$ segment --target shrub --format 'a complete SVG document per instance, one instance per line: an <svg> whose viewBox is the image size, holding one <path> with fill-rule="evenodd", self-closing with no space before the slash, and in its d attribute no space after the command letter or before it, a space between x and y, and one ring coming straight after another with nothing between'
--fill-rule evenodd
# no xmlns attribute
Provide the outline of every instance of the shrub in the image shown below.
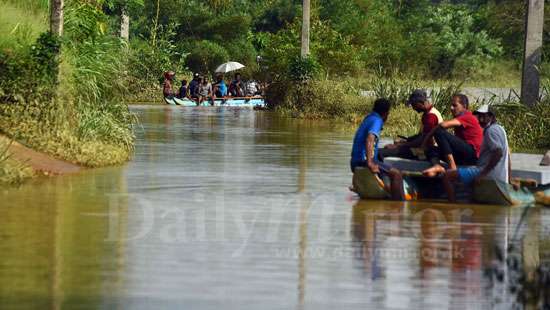
<svg viewBox="0 0 550 310"><path fill-rule="evenodd" d="M291 80L297 82L304 82L317 78L321 71L321 67L316 58L312 56L303 57L297 56L292 59L289 65L289 70L288 75Z"/></svg>
<svg viewBox="0 0 550 310"><path fill-rule="evenodd" d="M371 99L360 96L359 91L351 86L347 83L327 80L312 80L305 83L291 83L286 85L284 89L284 95L279 101L275 109L288 112L296 116L325 119L336 118L342 118L350 120L354 119L356 115L364 115L370 108L372 104ZM276 84L278 87L282 84Z"/></svg>
<svg viewBox="0 0 550 310"><path fill-rule="evenodd" d="M203 40L195 43L190 52L191 53L187 56L186 63L188 68L194 72L200 72L205 73L214 72L217 66L228 61L229 59L229 55L225 49L221 45L207 40Z"/></svg>

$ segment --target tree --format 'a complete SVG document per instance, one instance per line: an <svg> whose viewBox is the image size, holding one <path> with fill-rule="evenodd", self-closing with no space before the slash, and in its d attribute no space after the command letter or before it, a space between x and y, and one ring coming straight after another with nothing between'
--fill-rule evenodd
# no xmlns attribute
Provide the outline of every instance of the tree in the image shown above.
<svg viewBox="0 0 550 310"><path fill-rule="evenodd" d="M123 8L122 7L121 14L120 37L127 41L129 40L129 36L130 18L127 11L127 8Z"/></svg>
<svg viewBox="0 0 550 310"><path fill-rule="evenodd" d="M64 14L63 15L64 0L51 0L50 5L50 30L53 35L62 36L63 32Z"/></svg>
<svg viewBox="0 0 550 310"><path fill-rule="evenodd" d="M301 43L301 57L304 58L308 56L309 55L309 51L310 29L310 0L303 0L303 20L302 24Z"/></svg>

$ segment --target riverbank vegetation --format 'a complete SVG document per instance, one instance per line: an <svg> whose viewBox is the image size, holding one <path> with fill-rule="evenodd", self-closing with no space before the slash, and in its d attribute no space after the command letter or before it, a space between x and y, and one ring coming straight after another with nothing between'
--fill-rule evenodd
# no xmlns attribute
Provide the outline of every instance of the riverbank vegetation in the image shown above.
<svg viewBox="0 0 550 310"><path fill-rule="evenodd" d="M124 102L125 88L123 77L126 64L126 46L123 41L102 31L105 15L97 7L82 1L65 1L65 34L60 38L48 32L48 1L13 1L1 0L0 5L0 32L6 34L0 41L0 71L2 75L0 82L0 133L34 149L73 163L93 167L118 164L128 160L133 149L133 118ZM0 164L3 171L17 169L12 160L3 160ZM11 182L21 180L8 172L4 179Z"/></svg>

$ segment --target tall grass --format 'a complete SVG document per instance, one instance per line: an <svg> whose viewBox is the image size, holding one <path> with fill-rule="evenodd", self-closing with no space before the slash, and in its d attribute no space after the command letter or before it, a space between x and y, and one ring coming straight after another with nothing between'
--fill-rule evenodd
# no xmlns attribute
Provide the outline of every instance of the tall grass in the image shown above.
<svg viewBox="0 0 550 310"><path fill-rule="evenodd" d="M15 30L2 37L8 50L0 48L0 65L11 69L12 76L4 76L13 82L0 83L0 98L5 98L4 102L0 102L0 132L35 149L72 162L92 167L116 164L126 161L131 155L134 139L132 127L134 118L124 103L125 90L121 81L125 67L124 46L119 39L103 34L98 27L100 21L92 19L77 20L83 16L90 17L81 10L91 9L90 5L84 1L72 0L67 2L66 21L72 25L87 25L87 27L68 27L66 39L61 49L60 73L58 83L41 90L39 84L26 87L33 96L21 96L17 94L24 80L38 80L56 74L36 71L36 60L32 56L33 46L38 33L47 30L46 23L38 22L44 15L46 6L34 1L10 1L0 0L0 6L9 8L8 22L1 21L2 29L10 29L28 21L33 31L19 34ZM0 10L0 14L8 14L6 10ZM7 92L10 96L1 96Z"/></svg>
<svg viewBox="0 0 550 310"><path fill-rule="evenodd" d="M37 38L39 34L47 30L47 22L46 15L39 10L25 10L21 9L21 4L16 5L15 2L9 2L4 0L0 0L0 49L17 49L31 44Z"/></svg>
<svg viewBox="0 0 550 310"><path fill-rule="evenodd" d="M23 164L11 159L11 155L8 151L10 144L4 140L0 140L0 183L9 184L15 184L20 183L24 180L32 176L34 173L31 169Z"/></svg>

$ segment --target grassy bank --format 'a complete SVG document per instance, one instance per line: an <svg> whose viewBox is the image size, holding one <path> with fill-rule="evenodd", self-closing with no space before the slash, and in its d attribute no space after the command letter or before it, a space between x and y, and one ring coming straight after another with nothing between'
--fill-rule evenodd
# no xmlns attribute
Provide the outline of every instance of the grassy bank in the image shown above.
<svg viewBox="0 0 550 310"><path fill-rule="evenodd" d="M460 92L462 85L458 83L444 82L427 82L411 80L400 80L375 78L369 81L345 80L338 81L330 80L317 80L311 81L306 84L294 83L275 83L268 92L268 99L274 109L280 113L294 117L316 119L339 119L350 123L349 130L353 131L371 109L376 96L390 98L394 104L388 120L384 127L383 136L394 139L398 135L411 135L418 132L420 120L420 115L404 104L405 101L412 89L421 87L434 89L432 96L433 103L442 113L445 119L452 118L449 108L450 99L454 93ZM506 128L512 151L542 151L550 148L550 136L548 132L550 125L550 99L544 99L534 108L528 108L522 105L514 98L508 98L500 99L495 97L489 100L493 104L498 104L499 115L497 120ZM361 96L360 89L371 89L375 91L375 97L367 97ZM472 109L481 103L473 102Z"/></svg>
<svg viewBox="0 0 550 310"><path fill-rule="evenodd" d="M16 184L21 182L35 175L34 174L33 170L21 163L12 159L11 155L8 151L9 144L2 141L0 141L0 183L11 184Z"/></svg>
<svg viewBox="0 0 550 310"><path fill-rule="evenodd" d="M124 163L132 155L134 139L132 127L134 119L124 102L125 86L118 76L123 76L125 57L123 44L117 39L106 35L88 34L83 21L78 20L78 16L85 16L80 10L86 10L85 6L67 7L66 37L58 42L52 37L47 35L46 5L31 1L14 1L0 0L0 32L4 33L0 40L0 71L4 72L0 85L0 133L36 150L63 160L90 167L96 167ZM0 181L17 182L30 175L27 169L10 159L0 160L0 171L4 172Z"/></svg>

